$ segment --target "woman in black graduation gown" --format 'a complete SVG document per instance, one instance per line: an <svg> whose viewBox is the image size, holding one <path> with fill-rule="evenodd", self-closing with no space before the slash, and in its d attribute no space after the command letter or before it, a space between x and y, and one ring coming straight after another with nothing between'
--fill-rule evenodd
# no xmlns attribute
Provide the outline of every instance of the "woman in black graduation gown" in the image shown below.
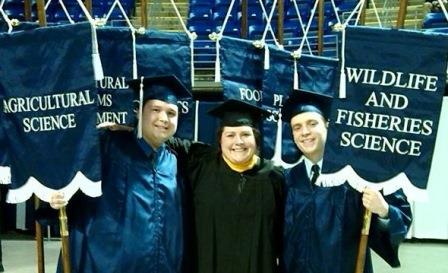
<svg viewBox="0 0 448 273"><path fill-rule="evenodd" d="M191 259L193 265L192 272L199 273L269 273L278 272L279 254L281 250L283 199L282 192L284 178L280 168L273 166L272 162L256 156L260 141L259 131L255 128L260 118L268 113L260 108L237 100L229 100L214 109L209 113L221 119L221 125L218 134L219 150L203 144L173 139L172 146L178 153L179 170L187 181L191 199L191 214L187 213L185 217L191 216L193 230L191 235L194 249Z"/></svg>

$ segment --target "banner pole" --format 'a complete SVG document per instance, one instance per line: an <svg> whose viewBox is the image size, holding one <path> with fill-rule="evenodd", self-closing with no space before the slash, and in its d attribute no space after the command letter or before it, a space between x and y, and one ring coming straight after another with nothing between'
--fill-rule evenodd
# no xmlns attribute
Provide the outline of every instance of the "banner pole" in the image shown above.
<svg viewBox="0 0 448 273"><path fill-rule="evenodd" d="M46 16L45 5L44 0L37 0L37 4L38 20L40 27L47 26Z"/></svg>
<svg viewBox="0 0 448 273"><path fill-rule="evenodd" d="M86 8L89 12L91 16L93 16L92 9L92 0L85 0L84 3L86 7Z"/></svg>
<svg viewBox="0 0 448 273"><path fill-rule="evenodd" d="M147 17L148 17L147 10L147 0L141 0L141 14L140 12L141 18L141 26L145 28L145 30L148 26L148 22Z"/></svg>
<svg viewBox="0 0 448 273"><path fill-rule="evenodd" d="M60 232L62 244L62 261L64 273L71 273L70 253L69 252L69 234L67 220L66 207L63 207L59 209L59 214Z"/></svg>
<svg viewBox="0 0 448 273"><path fill-rule="evenodd" d="M324 23L324 0L319 0L318 5L318 35L317 39L318 43L318 49L317 47L319 57L321 55L322 55L324 45L323 44Z"/></svg>
<svg viewBox="0 0 448 273"><path fill-rule="evenodd" d="M361 232L357 258L356 260L355 273L363 273L364 271L366 253L368 241L370 227L371 219L372 214L370 210L366 209L365 209L363 217L363 226Z"/></svg>
<svg viewBox="0 0 448 273"><path fill-rule="evenodd" d="M24 3L24 16L26 21L31 21L31 0L25 0Z"/></svg>
<svg viewBox="0 0 448 273"><path fill-rule="evenodd" d="M45 268L44 263L45 265L44 256L43 240L42 229L41 225L36 219L35 221L35 235L36 243L37 261L38 273L45 273ZM36 211L38 209L40 205L40 201L37 196L34 196L34 206Z"/></svg>
<svg viewBox="0 0 448 273"><path fill-rule="evenodd" d="M404 26L406 16L407 12L407 10L408 0L400 0L399 3L399 9L398 14L396 27L399 28L403 28Z"/></svg>

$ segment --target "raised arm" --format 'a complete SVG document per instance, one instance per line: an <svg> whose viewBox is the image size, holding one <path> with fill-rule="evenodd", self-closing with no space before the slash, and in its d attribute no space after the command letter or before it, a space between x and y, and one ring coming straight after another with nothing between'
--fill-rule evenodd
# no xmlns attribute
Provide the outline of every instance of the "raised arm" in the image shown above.
<svg viewBox="0 0 448 273"><path fill-rule="evenodd" d="M369 244L371 248L393 267L401 266L398 257L398 251L399 245L406 237L412 221L412 215L409 202L407 200L403 192L400 190L392 194L384 197L380 194L373 198L377 200L371 202L371 205L368 207L372 212L376 213L372 218L372 225L370 231L370 235ZM384 205L378 205L378 203L386 204L386 213L384 213ZM376 207L372 204L377 204Z"/></svg>

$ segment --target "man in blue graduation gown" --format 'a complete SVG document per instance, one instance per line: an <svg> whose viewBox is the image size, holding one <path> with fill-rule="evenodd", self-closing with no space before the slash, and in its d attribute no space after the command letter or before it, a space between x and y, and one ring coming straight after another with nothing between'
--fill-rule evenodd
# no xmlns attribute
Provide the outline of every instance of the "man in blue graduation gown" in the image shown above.
<svg viewBox="0 0 448 273"><path fill-rule="evenodd" d="M290 123L295 143L303 155L303 161L288 171L285 176L287 192L285 209L284 246L283 256L285 273L354 273L361 228L364 207L372 212L372 219L368 246L376 252L388 263L393 267L399 267L398 252L398 245L405 237L411 222L411 213L409 204L401 191L388 196L383 197L380 192L366 188L363 193L359 193L346 184L333 187L321 187L315 184L321 168L328 125L328 117L331 101L330 97L304 91L294 91L285 104L283 112L284 120ZM364 273L373 272L371 261L370 252L368 248Z"/></svg>
<svg viewBox="0 0 448 273"><path fill-rule="evenodd" d="M137 132L121 131L106 131L102 143L102 185L103 195L98 198L87 198L82 195L75 196L68 205L68 213L70 230L72 273L180 273L183 255L183 238L181 194L177 178L177 160L175 154L166 146L165 141L173 135L177 128L178 112L177 99L190 96L189 92L175 76L165 76L136 80L130 83L140 101ZM62 195L54 194L51 204L54 209L66 204Z"/></svg>
<svg viewBox="0 0 448 273"><path fill-rule="evenodd" d="M4 268L2 262L2 252L1 237L0 240L0 272L4 272ZM2 224L2 214L1 216L2 211L0 211L0 232L1 234ZM1 185L0 187L0 201L1 203L2 202L1 195ZM2 207L0 203L0 208Z"/></svg>

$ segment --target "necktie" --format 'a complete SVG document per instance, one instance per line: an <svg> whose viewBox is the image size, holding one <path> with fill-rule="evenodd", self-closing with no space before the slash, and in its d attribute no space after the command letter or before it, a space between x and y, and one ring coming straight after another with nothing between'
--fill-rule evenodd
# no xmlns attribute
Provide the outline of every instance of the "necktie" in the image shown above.
<svg viewBox="0 0 448 273"><path fill-rule="evenodd" d="M311 185L313 189L315 187L315 183L320 173L320 169L319 165L315 164L314 164L311 169L313 173L311 180Z"/></svg>

